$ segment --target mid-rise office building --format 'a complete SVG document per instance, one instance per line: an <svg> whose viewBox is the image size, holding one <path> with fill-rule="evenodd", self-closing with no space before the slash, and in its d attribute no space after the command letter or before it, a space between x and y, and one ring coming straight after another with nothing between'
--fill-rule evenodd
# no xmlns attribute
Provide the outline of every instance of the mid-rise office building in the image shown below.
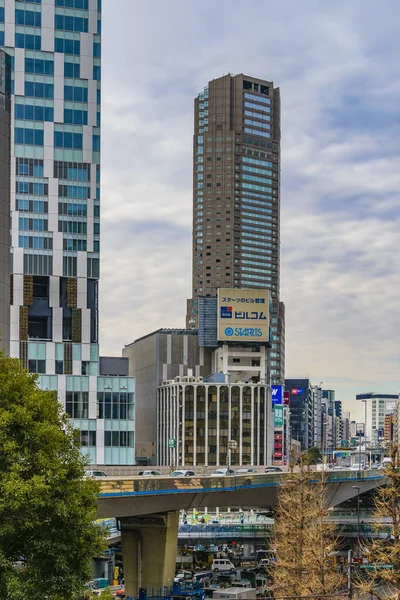
<svg viewBox="0 0 400 600"><path fill-rule="evenodd" d="M269 379L272 384L284 384L285 338L285 317L284 306L280 300L280 92L272 82L240 74L235 76L230 74L211 81L195 100L193 174L193 259L192 298L188 301L187 328L198 327L198 298L215 296L218 288L265 288L270 291L272 300L272 346L268 354Z"/></svg>
<svg viewBox="0 0 400 600"><path fill-rule="evenodd" d="M9 354L10 318L10 202L10 175L11 153L11 59L4 51L0 51L0 348Z"/></svg>
<svg viewBox="0 0 400 600"><path fill-rule="evenodd" d="M11 211L11 265L10 355L20 358L25 367L39 375L40 386L57 391L59 399L75 426L82 431L82 439L92 462L99 464L133 463L133 419L126 407L133 399L133 382L126 377L99 378L98 300L100 234L100 124L101 100L101 0L52 0L28 2L8 0L0 8L0 44L11 59L12 72Z"/></svg>
<svg viewBox="0 0 400 600"><path fill-rule="evenodd" d="M384 438L385 420L385 416L395 412L399 398L397 394L364 393L356 395L356 401L364 402L365 414L364 420L366 424L365 429L365 434L368 440L373 444L377 444L379 440Z"/></svg>
<svg viewBox="0 0 400 600"><path fill-rule="evenodd" d="M286 392L290 394L289 407L290 405L290 416L291 436L292 440L296 440L300 442L302 450L306 450L314 445L314 396L313 387L309 379L285 379L285 386Z"/></svg>

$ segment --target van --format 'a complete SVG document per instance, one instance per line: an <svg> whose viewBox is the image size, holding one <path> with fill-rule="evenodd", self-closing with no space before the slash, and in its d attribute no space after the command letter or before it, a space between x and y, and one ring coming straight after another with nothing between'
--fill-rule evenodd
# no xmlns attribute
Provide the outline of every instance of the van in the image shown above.
<svg viewBox="0 0 400 600"><path fill-rule="evenodd" d="M236 571L235 567L231 561L227 559L214 559L212 563L212 567L211 567L214 572L225 571L229 571L234 572Z"/></svg>

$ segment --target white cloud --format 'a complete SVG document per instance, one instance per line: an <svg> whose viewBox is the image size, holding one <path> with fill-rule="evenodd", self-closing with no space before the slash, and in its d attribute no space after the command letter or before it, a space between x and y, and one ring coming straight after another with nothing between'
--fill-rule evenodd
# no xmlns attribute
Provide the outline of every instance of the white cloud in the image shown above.
<svg viewBox="0 0 400 600"><path fill-rule="evenodd" d="M193 97L213 78L233 70L271 79L282 89L282 299L286 304L287 376L308 375L337 390L337 397L349 400L364 389L396 392L399 367L399 321L400 263L398 250L400 175L399 127L394 110L398 103L399 42L395 27L400 11L395 0L386 1L385 10L369 0L342 1L322 4L315 0L266 3L262 0L189 3L184 0L158 1L104 0L103 139L101 333L102 353L119 353L123 344L162 326L183 327L186 301L191 289L191 265Z"/></svg>

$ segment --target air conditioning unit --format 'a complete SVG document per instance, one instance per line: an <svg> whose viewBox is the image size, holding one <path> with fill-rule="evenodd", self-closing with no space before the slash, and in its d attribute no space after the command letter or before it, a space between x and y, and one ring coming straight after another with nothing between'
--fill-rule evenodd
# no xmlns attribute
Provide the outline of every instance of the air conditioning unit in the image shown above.
<svg viewBox="0 0 400 600"><path fill-rule="evenodd" d="M196 382L196 377L190 376L189 378L189 382Z"/></svg>
<svg viewBox="0 0 400 600"><path fill-rule="evenodd" d="M178 383L182 381L180 380L182 380L180 376L176 376L178 377L175 377L175 382L176 382Z"/></svg>
<svg viewBox="0 0 400 600"><path fill-rule="evenodd" d="M182 379L183 382L187 382L189 381L189 377L187 376L183 376Z"/></svg>
<svg viewBox="0 0 400 600"><path fill-rule="evenodd" d="M200 376L196 378L197 382L203 382L203 378L204 377Z"/></svg>

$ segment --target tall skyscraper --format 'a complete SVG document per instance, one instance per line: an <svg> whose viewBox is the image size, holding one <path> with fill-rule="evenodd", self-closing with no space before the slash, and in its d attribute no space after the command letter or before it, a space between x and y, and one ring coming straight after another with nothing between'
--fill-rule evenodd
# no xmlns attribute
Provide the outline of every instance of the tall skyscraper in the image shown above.
<svg viewBox="0 0 400 600"><path fill-rule="evenodd" d="M101 0L6 0L0 7L0 44L12 59L12 139L11 148L12 286L10 354L19 358L30 371L38 373L41 387L58 391L59 398L76 427L81 429L83 442L93 462L100 464L130 463L134 460L132 412L133 408L133 381L125 378L99 377L98 324L98 296L100 233L100 148Z"/></svg>
<svg viewBox="0 0 400 600"><path fill-rule="evenodd" d="M284 384L284 306L280 301L280 92L271 82L243 75L233 76L229 74L210 82L195 101L193 172L193 259L192 298L188 301L187 327L197 327L198 296L215 296L219 287L266 288L270 290L273 303L272 332L273 336L269 362L270 383Z"/></svg>

